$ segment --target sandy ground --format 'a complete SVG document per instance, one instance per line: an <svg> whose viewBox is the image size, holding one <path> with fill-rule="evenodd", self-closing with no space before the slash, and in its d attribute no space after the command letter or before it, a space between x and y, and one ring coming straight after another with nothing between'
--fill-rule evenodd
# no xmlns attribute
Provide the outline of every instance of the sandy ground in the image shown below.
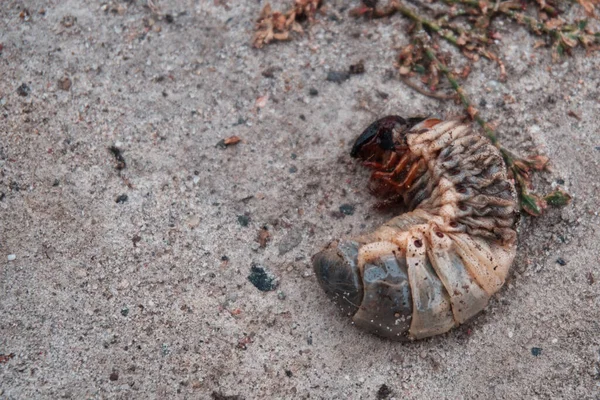
<svg viewBox="0 0 600 400"><path fill-rule="evenodd" d="M312 272L309 258L329 240L370 230L393 215L373 210L375 202L366 189L368 173L347 155L352 139L375 118L388 113L457 115L461 108L419 95L389 76L397 46L407 42L402 18L360 23L348 18L346 1L330 1L326 15L303 38L257 50L250 48L250 38L261 4L257 1L159 1L162 17L156 18L143 1L1 1L0 12L0 398L5 399L171 399L270 399L275 398L348 399L600 399L600 282L599 259L600 55L575 51L575 56L552 65L548 50L533 48L535 39L509 22L498 25L510 79L501 84L495 66L479 61L465 85L488 119L499 122L501 140L524 155L540 150L552 159L553 171L536 178L536 186L545 192L559 182L575 197L570 207L548 210L541 219L524 218L520 228L518 256L509 282L484 312L468 324L440 337L408 344L392 343L360 332L325 298ZM263 266L279 280L274 291L260 292L248 279L252 266ZM363 58L367 72L339 84L326 81L327 71L345 69ZM243 141L226 149L216 146L219 141L235 134ZM256 240L261 229L266 226L272 240L262 249ZM119 164L110 147L115 145L126 164ZM269 95L263 108L256 108L256 98ZM581 120L568 116L570 110L581 116Z"/></svg>

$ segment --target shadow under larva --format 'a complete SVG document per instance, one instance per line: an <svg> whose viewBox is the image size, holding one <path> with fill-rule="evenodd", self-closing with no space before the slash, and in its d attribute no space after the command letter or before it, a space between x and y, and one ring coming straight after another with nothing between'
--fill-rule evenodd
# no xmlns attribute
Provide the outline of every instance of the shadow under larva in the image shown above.
<svg viewBox="0 0 600 400"><path fill-rule="evenodd" d="M391 202L401 202L408 211L390 220L374 231L357 237L335 241L312 257L313 265L319 284L351 317L358 327L380 336L399 341L419 339L444 333L480 312L504 283L516 252L516 234L514 227L518 208L514 185L508 178L504 162L498 149L461 120L407 119L397 116L387 116L371 124L357 139L351 151L352 155L374 170L369 183L371 192Z"/></svg>

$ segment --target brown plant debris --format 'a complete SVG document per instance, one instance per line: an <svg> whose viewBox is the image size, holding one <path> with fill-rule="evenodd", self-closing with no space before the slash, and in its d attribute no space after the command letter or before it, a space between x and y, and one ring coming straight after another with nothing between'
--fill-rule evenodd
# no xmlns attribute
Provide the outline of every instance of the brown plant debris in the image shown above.
<svg viewBox="0 0 600 400"><path fill-rule="evenodd" d="M269 3L264 6L257 22L255 34L253 40L253 46L260 49L264 44L268 44L273 41L281 41L288 40L292 31L302 34L304 31L298 20L306 19L309 21L313 21L316 13L321 5L321 0L295 0L292 8L285 12L273 11Z"/></svg>

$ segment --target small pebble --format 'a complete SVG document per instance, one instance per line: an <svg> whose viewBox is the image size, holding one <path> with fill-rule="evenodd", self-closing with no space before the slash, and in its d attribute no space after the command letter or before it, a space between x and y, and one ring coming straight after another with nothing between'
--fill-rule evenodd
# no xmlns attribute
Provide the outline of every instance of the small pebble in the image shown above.
<svg viewBox="0 0 600 400"><path fill-rule="evenodd" d="M14 261L16 259L16 255L14 254L9 254L7 257L8 261Z"/></svg>
<svg viewBox="0 0 600 400"><path fill-rule="evenodd" d="M350 204L342 204L339 208L340 213L341 213L345 215L353 215L355 211L355 206Z"/></svg>
<svg viewBox="0 0 600 400"><path fill-rule="evenodd" d="M58 80L58 88L64 91L69 91L72 85L72 84L71 80L67 77L65 77L63 78Z"/></svg>
<svg viewBox="0 0 600 400"><path fill-rule="evenodd" d="M386 384L382 384L378 390L377 395L377 399L379 400L383 400L387 399L392 395L392 391Z"/></svg>
<svg viewBox="0 0 600 400"><path fill-rule="evenodd" d="M272 273L268 271L261 265L253 264L251 267L251 271L247 278L258 290L263 291L271 291L277 288L278 284L278 280Z"/></svg>
<svg viewBox="0 0 600 400"><path fill-rule="evenodd" d="M536 347L532 347L531 350L531 354L536 357L541 355L542 351L542 348Z"/></svg>
<svg viewBox="0 0 600 400"><path fill-rule="evenodd" d="M382 99L382 100L386 100L389 96L389 94L385 92L378 90L376 90L376 95L377 93L378 97Z"/></svg>
<svg viewBox="0 0 600 400"><path fill-rule="evenodd" d="M29 95L31 91L31 90L27 84L23 83L17 88L17 94L24 97Z"/></svg>
<svg viewBox="0 0 600 400"><path fill-rule="evenodd" d="M329 71L329 72L326 79L329 81L337 83L341 83L349 79L350 78L350 74L346 72L342 71Z"/></svg>
<svg viewBox="0 0 600 400"><path fill-rule="evenodd" d="M298 170L296 166L292 166L289 168L289 172L292 173L296 173Z"/></svg>
<svg viewBox="0 0 600 400"><path fill-rule="evenodd" d="M564 259L559 257L560 258L557 258L556 262L561 266L565 266L567 264L565 260Z"/></svg>
<svg viewBox="0 0 600 400"><path fill-rule="evenodd" d="M363 74L365 71L364 63L362 61L358 62L358 63L350 65L349 69L349 73L352 74Z"/></svg>
<svg viewBox="0 0 600 400"><path fill-rule="evenodd" d="M123 195L118 196L116 200L116 203L121 204L125 203L128 199L128 196L125 194L121 194Z"/></svg>
<svg viewBox="0 0 600 400"><path fill-rule="evenodd" d="M314 88L310 88L309 91L309 95L315 97L313 96L317 96L319 94L318 90Z"/></svg>
<svg viewBox="0 0 600 400"><path fill-rule="evenodd" d="M250 221L250 217L246 215L239 215L237 218L238 222L242 227L246 227L248 226Z"/></svg>

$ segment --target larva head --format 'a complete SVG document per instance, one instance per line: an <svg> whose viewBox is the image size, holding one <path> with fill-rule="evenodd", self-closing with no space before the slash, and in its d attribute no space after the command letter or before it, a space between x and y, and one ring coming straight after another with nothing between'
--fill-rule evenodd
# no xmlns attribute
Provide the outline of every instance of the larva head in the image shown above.
<svg viewBox="0 0 600 400"><path fill-rule="evenodd" d="M392 115L381 118L369 125L356 140L352 148L351 153L352 157L359 158L364 161L377 162L387 158L391 152L401 150L406 147L406 133L415 125L424 120L424 118L418 117L405 119L399 116Z"/></svg>
<svg viewBox="0 0 600 400"><path fill-rule="evenodd" d="M419 184L418 190L427 179L419 180L426 171L426 163L417 155L412 153L407 143L407 135L413 127L424 120L423 118L411 118L405 119L398 116L387 116L372 123L357 139L351 151L351 156L361 159L365 165L375 170L369 183L369 188L373 194L388 201L389 205L396 204L402 204L410 207L413 198L406 193L415 188L415 184Z"/></svg>
<svg viewBox="0 0 600 400"><path fill-rule="evenodd" d="M398 146L404 144L404 139L403 134L409 126L409 123L403 118L399 116L386 116L374 122L368 126L356 140L351 151L351 156L367 161L374 162L381 162Z"/></svg>

